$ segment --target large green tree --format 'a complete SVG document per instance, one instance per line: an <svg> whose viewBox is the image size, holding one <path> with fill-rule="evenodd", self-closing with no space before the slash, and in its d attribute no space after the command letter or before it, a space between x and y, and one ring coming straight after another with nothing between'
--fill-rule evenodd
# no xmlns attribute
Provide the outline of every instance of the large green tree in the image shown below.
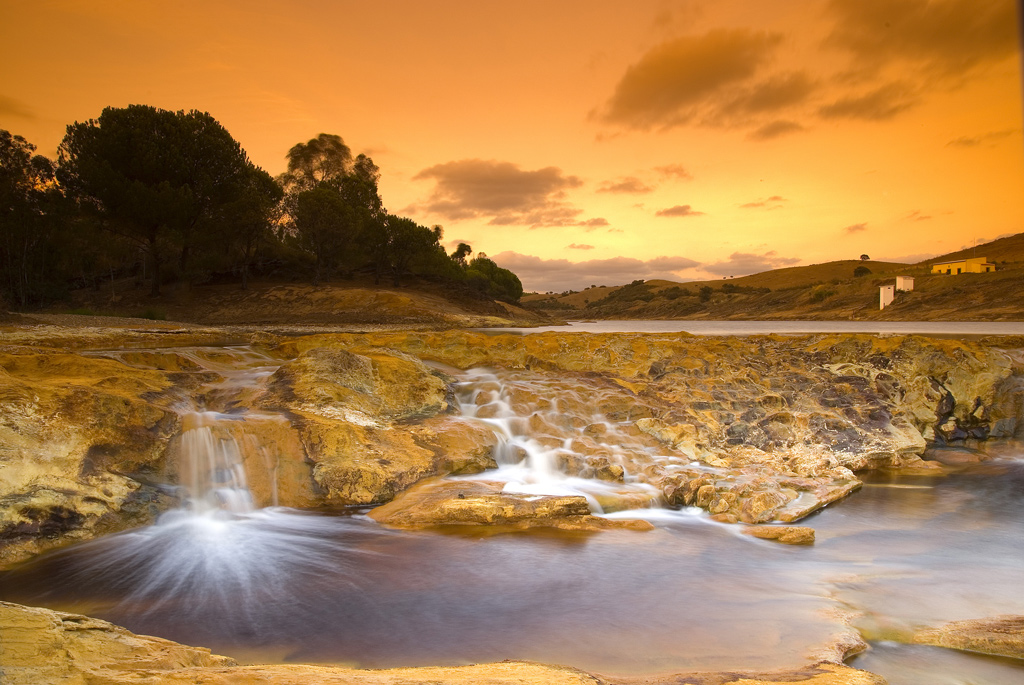
<svg viewBox="0 0 1024 685"><path fill-rule="evenodd" d="M179 270L186 275L198 235L208 239L222 228L223 209L243 196L254 168L239 144L210 114L194 110L173 112L142 105L132 105L125 108L105 108L98 119L71 124L59 149L58 179L80 206L101 220L104 227L137 243L147 253L152 267L151 295L160 294L161 273L171 254L177 253Z"/></svg>

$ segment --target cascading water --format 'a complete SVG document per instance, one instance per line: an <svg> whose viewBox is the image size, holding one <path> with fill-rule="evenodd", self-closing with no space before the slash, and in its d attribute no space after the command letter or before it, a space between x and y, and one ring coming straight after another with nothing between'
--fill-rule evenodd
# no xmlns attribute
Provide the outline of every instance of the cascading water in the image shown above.
<svg viewBox="0 0 1024 685"><path fill-rule="evenodd" d="M216 430L221 416L213 412L195 412L184 416L183 431L180 437L179 469L183 483L182 507L196 514L201 515L211 511L226 511L234 513L245 513L253 511L253 499L248 487L245 467L239 447L233 436Z"/></svg>
<svg viewBox="0 0 1024 685"><path fill-rule="evenodd" d="M587 498L594 512L649 507L657 501L657 489L638 480L629 470L633 462L658 458L650 444L625 431L623 425L591 407L591 399L581 396L580 389L568 381L556 382L520 373L514 381L498 371L487 369L472 369L461 374L456 389L462 415L468 420L483 422L491 428L499 440L493 452L499 470L471 477L503 482L505 492L533 495L581 495Z"/></svg>

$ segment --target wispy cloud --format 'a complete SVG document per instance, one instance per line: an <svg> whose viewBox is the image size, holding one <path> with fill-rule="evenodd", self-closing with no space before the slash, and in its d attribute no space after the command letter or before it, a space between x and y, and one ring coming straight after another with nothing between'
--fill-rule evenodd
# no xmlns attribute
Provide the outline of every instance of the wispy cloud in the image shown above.
<svg viewBox="0 0 1024 685"><path fill-rule="evenodd" d="M630 176L610 181L606 181L599 186L597 190L598 193L643 194L652 192L656 188L644 182L636 177Z"/></svg>
<svg viewBox="0 0 1024 685"><path fill-rule="evenodd" d="M778 195L774 195L766 198L738 205L740 208L751 209L778 209L782 207L782 203L786 202L786 199Z"/></svg>
<svg viewBox="0 0 1024 685"><path fill-rule="evenodd" d="M687 217L700 216L704 214L704 212L693 210L691 205L678 205L657 211L655 215L659 217Z"/></svg>

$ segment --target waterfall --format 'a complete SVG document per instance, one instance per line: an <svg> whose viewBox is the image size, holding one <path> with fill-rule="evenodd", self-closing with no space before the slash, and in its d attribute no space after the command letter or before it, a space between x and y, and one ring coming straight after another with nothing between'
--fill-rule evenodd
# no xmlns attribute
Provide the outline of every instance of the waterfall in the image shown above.
<svg viewBox="0 0 1024 685"><path fill-rule="evenodd" d="M218 426L222 421L221 415L214 412L194 412L184 416L184 429L180 438L180 475L181 485L184 489L182 500L183 508L197 514L220 510L236 513L247 513L253 510L253 497L249 490L245 467L239 446L232 434Z"/></svg>

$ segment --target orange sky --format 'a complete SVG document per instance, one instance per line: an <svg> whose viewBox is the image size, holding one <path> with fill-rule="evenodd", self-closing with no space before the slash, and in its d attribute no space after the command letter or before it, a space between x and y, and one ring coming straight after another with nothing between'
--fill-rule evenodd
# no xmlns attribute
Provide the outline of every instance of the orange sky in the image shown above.
<svg viewBox="0 0 1024 685"><path fill-rule="evenodd" d="M98 116L103 107L137 103L208 111L224 124L257 164L275 174L283 170L286 149L321 132L340 134L355 152L368 152L382 169L381 192L388 210L445 228L445 241L464 241L520 274L527 289L558 290L660 277L682 280L745 274L774 267L859 257L912 261L1024 229L1024 154L1018 10L1013 0L595 0L391 2L301 1L60 1L6 2L0 34L0 124L52 157L68 123Z"/></svg>

